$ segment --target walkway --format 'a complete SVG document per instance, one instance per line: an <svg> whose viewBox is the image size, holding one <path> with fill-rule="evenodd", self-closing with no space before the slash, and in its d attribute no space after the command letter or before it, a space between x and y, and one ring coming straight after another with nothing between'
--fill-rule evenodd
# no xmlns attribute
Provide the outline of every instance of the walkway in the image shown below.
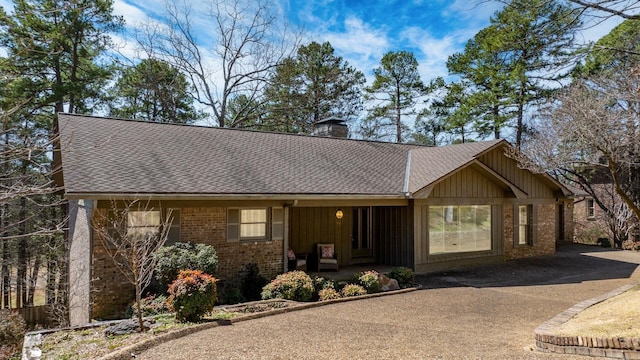
<svg viewBox="0 0 640 360"><path fill-rule="evenodd" d="M530 350L535 345L534 328L580 301L602 294L625 284L640 280L640 253L612 251L577 245L564 245L555 256L520 260L498 265L419 277L418 281L427 289L404 294L336 304L213 328L149 349L135 359L403 359L594 359L577 356L538 353Z"/></svg>

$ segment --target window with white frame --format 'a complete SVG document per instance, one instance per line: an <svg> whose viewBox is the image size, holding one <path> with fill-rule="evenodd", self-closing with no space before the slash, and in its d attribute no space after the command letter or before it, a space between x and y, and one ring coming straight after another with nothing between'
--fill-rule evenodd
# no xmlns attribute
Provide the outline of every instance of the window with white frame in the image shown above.
<svg viewBox="0 0 640 360"><path fill-rule="evenodd" d="M532 222L532 205L517 205L517 236L516 245L532 245L533 241Z"/></svg>
<svg viewBox="0 0 640 360"><path fill-rule="evenodd" d="M586 199L586 214L587 218L594 218L595 214L595 203L594 199Z"/></svg>
<svg viewBox="0 0 640 360"><path fill-rule="evenodd" d="M283 207L274 207L272 208L264 207L262 208L232 208L228 209L227 226L227 241L260 240L282 240L284 228Z"/></svg>
<svg viewBox="0 0 640 360"><path fill-rule="evenodd" d="M127 224L127 236L136 236L141 237L159 233L161 222L161 215L160 211L152 211L142 210L140 211L128 211L127 214L128 219Z"/></svg>

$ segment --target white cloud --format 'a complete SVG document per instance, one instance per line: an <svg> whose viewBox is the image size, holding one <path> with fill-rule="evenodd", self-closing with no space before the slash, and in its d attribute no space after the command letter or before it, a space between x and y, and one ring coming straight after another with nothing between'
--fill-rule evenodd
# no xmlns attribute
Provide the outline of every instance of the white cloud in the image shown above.
<svg viewBox="0 0 640 360"><path fill-rule="evenodd" d="M310 37L319 42L329 41L336 51L336 55L343 57L350 65L363 72L368 76L372 73L372 69L378 65L379 61L385 52L389 50L390 44L389 37L387 33L381 29L375 29L370 26L361 19L353 16L345 19L344 24L345 31L341 32L314 31Z"/></svg>
<svg viewBox="0 0 640 360"><path fill-rule="evenodd" d="M149 16L142 10L138 7L130 4L122 0L115 0L113 6L113 11L114 15L121 16L124 18L128 27L138 27L143 24L150 20Z"/></svg>

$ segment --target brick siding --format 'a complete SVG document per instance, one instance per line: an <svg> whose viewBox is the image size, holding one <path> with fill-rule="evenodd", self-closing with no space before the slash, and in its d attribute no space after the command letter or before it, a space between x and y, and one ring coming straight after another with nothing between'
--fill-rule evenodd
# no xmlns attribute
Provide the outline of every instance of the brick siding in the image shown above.
<svg viewBox="0 0 640 360"><path fill-rule="evenodd" d="M555 253L556 243L556 204L542 204L536 205L537 219L533 219L536 226L536 234L533 240L533 245L524 245L514 246L514 210L513 206L505 206L504 213L504 225L505 259L511 259L520 258L533 256L548 255Z"/></svg>
<svg viewBox="0 0 640 360"><path fill-rule="evenodd" d="M181 208L180 241L185 242L204 243L212 246L216 249L219 261L218 270L214 276L222 281L225 290L239 286L247 264L252 263L258 264L262 275L269 279L282 272L283 266L283 240L274 241L226 242L226 222L227 213L226 208L219 207L211 208ZM110 319L122 316L128 304L133 300L135 292L133 286L124 280L122 275L106 252L99 239L95 239L93 246L93 274L92 289L93 319ZM94 220L104 218L98 214L104 214L106 210L98 209Z"/></svg>

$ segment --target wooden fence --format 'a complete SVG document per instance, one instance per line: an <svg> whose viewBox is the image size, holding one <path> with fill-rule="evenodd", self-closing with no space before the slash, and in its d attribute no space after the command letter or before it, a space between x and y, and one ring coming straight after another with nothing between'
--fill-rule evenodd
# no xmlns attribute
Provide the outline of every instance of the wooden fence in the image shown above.
<svg viewBox="0 0 640 360"><path fill-rule="evenodd" d="M41 326L46 328L51 326L52 322L50 318L51 309L51 305L42 305L40 306L33 306L14 309L13 310L17 311L23 318L27 324L28 327L32 328L37 325Z"/></svg>

